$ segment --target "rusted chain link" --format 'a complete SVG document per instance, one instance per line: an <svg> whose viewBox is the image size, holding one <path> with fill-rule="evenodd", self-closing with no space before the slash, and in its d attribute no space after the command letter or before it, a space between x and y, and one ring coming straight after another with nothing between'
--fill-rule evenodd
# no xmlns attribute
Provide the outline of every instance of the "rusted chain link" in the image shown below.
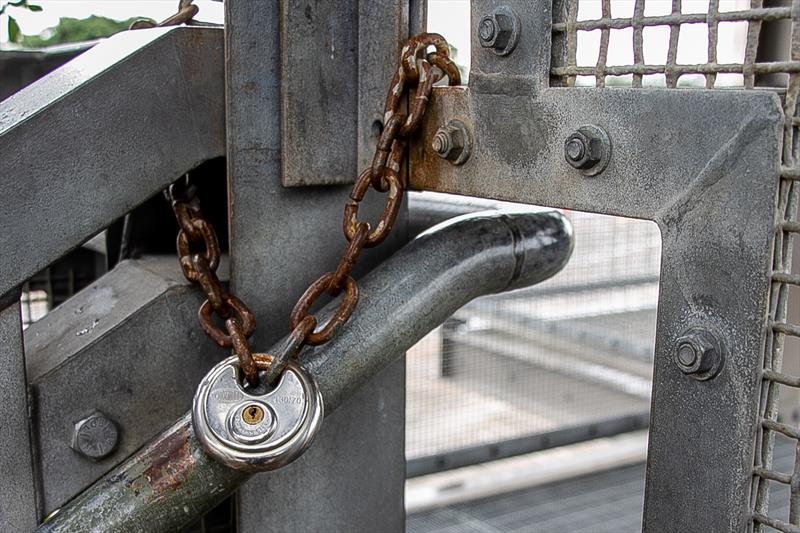
<svg viewBox="0 0 800 533"><path fill-rule="evenodd" d="M401 52L400 64L392 80L384 106L384 129L377 144L371 167L362 172L354 184L344 211L343 230L349 244L335 271L326 273L312 283L297 302L290 316L290 327L295 328L307 317L314 302L325 291L334 298L345 288L345 293L337 310L319 330L309 333L304 344L319 345L330 340L338 326L346 322L357 305L358 297L357 285L350 274L362 249L378 245L389 235L395 223L406 189L406 181L401 170L409 136L419 128L434 84L446 75L450 85L460 85L460 75L457 67L449 57L449 46L441 35L431 33L419 35L408 40ZM370 186L377 191L387 193L383 213L374 228L367 222L358 219L359 204L364 198ZM408 113L403 113L400 109L404 94L408 94ZM427 51L432 45L437 50L429 55Z"/></svg>
<svg viewBox="0 0 800 533"><path fill-rule="evenodd" d="M193 4L193 0L179 0L179 5L177 13L158 23L150 19L141 18L133 21L129 27L130 30L143 29L147 29L157 27L164 27L181 25L190 23L199 10L197 6Z"/></svg>
<svg viewBox="0 0 800 533"><path fill-rule="evenodd" d="M402 168L409 136L419 128L435 83L446 76L450 85L460 85L459 69L449 57L449 47L442 36L431 33L419 35L408 40L401 52L399 66L394 75L384 106L384 127L376 148L371 166L360 174L351 191L349 200L344 209L343 231L348 244L335 270L325 273L310 285L298 300L290 314L289 324L291 332L276 354L253 354L247 340L255 330L255 319L247 306L232 294L223 291L215 272L219 264L219 247L214 229L202 216L198 207L175 187L169 189L172 206L180 228L177 244L181 267L187 279L201 286L207 297L198 314L201 325L208 336L222 347L228 347L238 356L243 374L252 385L258 382L258 369L265 370L263 361L269 361L264 380L271 384L283 371L289 359L296 356L304 345L320 345L330 340L338 328L348 320L357 305L359 296L358 286L351 273L362 250L379 244L386 239L395 224L406 189L406 180ZM383 213L375 226L358 218L360 204L371 186L375 191L387 193ZM333 298L343 294L340 304L320 327L310 309L325 291ZM407 94L408 98L408 113L400 109ZM188 9L192 2L181 0L181 10ZM215 323L214 314L224 323L224 330ZM435 52L428 53L429 47L435 47Z"/></svg>
<svg viewBox="0 0 800 533"><path fill-rule="evenodd" d="M210 223L205 220L194 199L192 188L173 184L168 190L168 196L179 226L177 245L180 264L186 279L199 285L203 290L207 298L198 311L198 318L205 333L220 346L231 348L239 359L241 368L249 384L255 385L259 383L258 372L247 339L255 330L255 317L246 305L233 295L224 291L216 273L220 259L220 252L216 233ZM225 332L214 323L213 314L225 321Z"/></svg>

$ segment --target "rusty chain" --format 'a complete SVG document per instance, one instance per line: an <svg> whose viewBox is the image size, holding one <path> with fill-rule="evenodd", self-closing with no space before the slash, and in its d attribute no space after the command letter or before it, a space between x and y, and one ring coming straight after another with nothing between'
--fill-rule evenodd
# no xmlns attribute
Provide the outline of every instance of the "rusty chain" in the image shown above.
<svg viewBox="0 0 800 533"><path fill-rule="evenodd" d="M393 77L384 106L384 128L377 143L372 165L361 173L355 182L344 210L343 231L348 244L336 268L322 275L310 285L298 300L290 314L289 323L291 332L276 354L270 354L265 379L270 384L283 372L289 359L296 356L304 345L320 345L330 340L338 328L348 320L358 303L359 295L357 283L350 275L362 250L379 244L386 239L395 224L406 189L406 181L402 168L409 137L419 128L435 83L446 76L450 85L460 85L460 72L449 56L449 47L442 35L427 33L410 38L402 49L398 68ZM264 360L264 354L253 354L248 341L255 329L255 318L246 305L232 294L224 291L216 274L220 257L219 247L214 229L203 217L189 184L182 191L176 183L167 191L179 226L177 245L180 264L186 279L201 286L207 298L198 313L201 326L208 336L220 346L232 349L248 382L254 385L258 383L259 360ZM383 213L375 226L358 218L359 206L371 186L376 192L387 193ZM343 294L339 307L320 328L310 308L325 291L333 298ZM408 92L408 113L400 109ZM215 323L214 314L224 323L224 329ZM181 9L191 5L191 1L181 0ZM435 47L435 52L428 53L429 47Z"/></svg>

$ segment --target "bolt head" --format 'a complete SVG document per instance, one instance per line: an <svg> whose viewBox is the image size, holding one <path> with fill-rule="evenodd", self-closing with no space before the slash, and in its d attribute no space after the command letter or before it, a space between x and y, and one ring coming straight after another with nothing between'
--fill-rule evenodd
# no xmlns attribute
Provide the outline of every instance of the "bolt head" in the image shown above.
<svg viewBox="0 0 800 533"><path fill-rule="evenodd" d="M100 460L113 452L118 442L119 432L114 422L104 414L98 411L94 411L75 423L73 429L71 446L73 450L91 460Z"/></svg>
<svg viewBox="0 0 800 533"><path fill-rule="evenodd" d="M565 159L573 168L580 169L592 168L601 158L598 148L600 148L597 143L593 143L591 138L583 132L579 130L571 134L565 141Z"/></svg>
<svg viewBox="0 0 800 533"><path fill-rule="evenodd" d="M495 11L482 17L478 26L478 36L480 44L483 48L491 48L497 53L503 55L510 53L516 45L516 40L519 34L519 23L517 17L511 9L505 6L501 6Z"/></svg>
<svg viewBox="0 0 800 533"><path fill-rule="evenodd" d="M688 342L683 344L679 344L677 351L677 357L680 365L684 368L688 368L696 363L699 355L695 346L692 343Z"/></svg>
<svg viewBox="0 0 800 533"><path fill-rule="evenodd" d="M459 120L453 120L449 121L444 125L439 128L431 139L431 149L440 157L447 160L456 165L463 164L468 158L470 154L470 136L465 124Z"/></svg>
<svg viewBox="0 0 800 533"><path fill-rule="evenodd" d="M565 145L565 154L568 160L572 162L577 162L583 160L588 148L581 139L573 137L569 137Z"/></svg>
<svg viewBox="0 0 800 533"><path fill-rule="evenodd" d="M677 339L674 356L675 362L683 373L696 379L703 380L709 379L715 376L721 368L723 363L723 353L722 348L716 336L708 330L697 328L692 328Z"/></svg>
<svg viewBox="0 0 800 533"><path fill-rule="evenodd" d="M434 152L441 157L447 158L448 154L453 148L449 133L445 128L440 128L434 136L431 142L431 146Z"/></svg>
<svg viewBox="0 0 800 533"><path fill-rule="evenodd" d="M483 47L483 43L487 43L491 42L494 38L497 30L495 22L493 16L486 16L481 19L479 26L479 38Z"/></svg>

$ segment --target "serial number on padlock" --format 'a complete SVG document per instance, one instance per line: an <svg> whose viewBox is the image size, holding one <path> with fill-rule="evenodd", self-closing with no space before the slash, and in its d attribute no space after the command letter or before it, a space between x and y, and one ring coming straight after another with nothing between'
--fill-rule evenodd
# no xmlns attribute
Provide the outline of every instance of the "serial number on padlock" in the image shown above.
<svg viewBox="0 0 800 533"><path fill-rule="evenodd" d="M278 403L289 404L302 404L303 402L303 398L298 396L296 397L282 397L276 398L276 402Z"/></svg>

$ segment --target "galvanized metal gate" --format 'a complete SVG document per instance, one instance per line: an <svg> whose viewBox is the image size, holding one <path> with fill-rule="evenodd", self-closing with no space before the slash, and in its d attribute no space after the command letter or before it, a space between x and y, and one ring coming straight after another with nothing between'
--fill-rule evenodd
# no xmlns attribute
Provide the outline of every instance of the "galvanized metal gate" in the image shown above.
<svg viewBox="0 0 800 533"><path fill-rule="evenodd" d="M800 436L791 426L776 422L778 388L797 385L797 379L780 372L784 339L800 332L787 318L789 286L800 281L791 271L791 236L797 232L796 108L797 26L793 24L800 6L763 7L759 1L750 8L723 12L713 0L707 13L682 13L680 1L673 2L670 15L645 16L645 2L637 0L631 17L612 16L612 3L604 0L600 19L578 21L579 2L509 2L526 30L553 38L522 40L510 57L475 49L469 89L439 89L433 101L440 118L427 123L429 136L435 124L455 115L463 118L474 127L475 147L470 163L458 168L443 164L418 144L411 167L412 183L418 188L527 202L655 220L662 231L662 268L644 519L645 530L716 531L760 530L765 523L781 531L797 531L799 517L794 495L789 517L772 517L767 507L770 482L793 484L797 474L773 472L770 468L773 435ZM613 147L609 165L601 175L589 178L564 163L564 140L586 123L607 131ZM685 374L675 360L681 340L700 331L714 334L726 353L724 367L714 379L699 380ZM728 21L748 21L744 62L720 64L716 60L718 26ZM680 31L685 23L708 26L708 62L685 66L676 62ZM703 74L706 89L713 89L719 73L742 73L744 90L766 85L774 91L675 90L683 74ZM646 64L642 51L644 28L669 26L668 56L663 64ZM633 60L630 64L606 65L610 32L631 28ZM576 66L577 42L582 31L601 30L600 50L595 66ZM472 2L473 23L497 8L493 2ZM662 74L667 89L642 88L644 78ZM632 88L605 88L609 76L623 76L621 83ZM575 87L579 76L592 76L596 88ZM786 20L783 27L771 21Z"/></svg>
<svg viewBox="0 0 800 533"><path fill-rule="evenodd" d="M675 0L668 15L649 15L645 0L636 0L632 16L615 16L611 0L602 0L602 18L582 21L578 0L472 1L473 65L468 87L436 88L423 130L412 147L408 173L413 188L654 220L661 230L663 249L644 522L647 531L800 531L800 460L792 472L774 472L771 455L775 438L800 439L800 429L779 419L779 395L800 387L800 364L781 361L787 343L797 342L800 274L792 273L792 236L800 233L797 100L800 89L800 1L784 6L753 1L749 7L728 10L713 0L705 13L685 13ZM190 318L199 298L158 262L128 263L104 277L79 299L64 305L21 341L19 284L203 161L227 155L230 216L231 283L265 322L286 316L297 292L325 265L333 264L338 223L320 231L319 219L338 220L343 188L367 162L381 125L381 106L399 42L423 26L424 6L414 0L310 4L288 0L281 3L227 2L225 28L153 29L116 36L0 105L0 146L4 154L25 154L0 160L2 236L0 338L0 419L7 421L0 450L2 519L13 530L28 530L83 491L183 413L198 379L219 355L197 339ZM369 381L328 420L323 435L304 459L286 469L249 480L239 492L239 530L400 530L403 523L403 366L396 363ZM245 480L203 458L184 434L153 467L173 485L132 493L113 517L132 527L146 513L201 513L214 498L186 491L212 485L221 495ZM65 442L72 420L100 406L126 428L119 448L105 460L91 464L78 460ZM440 126L461 120L472 139L469 159L458 166L436 155L431 142ZM578 132L607 138L599 174L565 162L565 141ZM681 29L689 23L708 27L708 61L690 66L676 61ZM719 64L716 47L721 24L747 22L743 61ZM711 89L722 74L741 73L742 90L677 90L684 75L701 74ZM668 53L663 63L645 61L642 44L651 27L669 27ZM628 30L634 59L628 64L607 64L611 33ZM577 48L581 32L600 30L600 52L593 66L577 65ZM770 485L790 485L790 515L777 517L768 508ZM254 342L272 345L282 328L261 328ZM483 17L493 18L504 35L501 39L480 30ZM664 88L646 87L652 75L663 75ZM265 298L264 281L281 274ZM613 76L631 88L605 87ZM595 87L578 87L581 77L592 77ZM25 216L32 207L43 213L38 220ZM375 265L387 251L368 256ZM723 359L702 360L710 351Z"/></svg>

